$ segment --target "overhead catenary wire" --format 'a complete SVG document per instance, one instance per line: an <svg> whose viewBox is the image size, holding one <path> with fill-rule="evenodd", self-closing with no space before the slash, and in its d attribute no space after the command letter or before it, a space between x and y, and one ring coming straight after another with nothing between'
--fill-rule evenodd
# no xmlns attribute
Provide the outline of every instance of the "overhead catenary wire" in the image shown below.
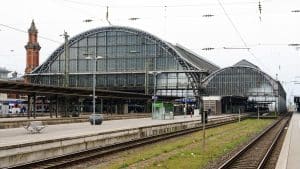
<svg viewBox="0 0 300 169"><path fill-rule="evenodd" d="M175 3L181 3L181 1L172 1L173 4L167 3L169 4L146 5L140 4L115 4L109 5L109 2L103 3L102 4L93 2L84 2L73 0L61 0L63 1L70 4L74 4L80 6L85 6L98 8L107 8L108 5L110 9L115 8L123 8L124 11L127 8L165 8L166 6L169 8L182 8L191 7L200 8L198 7L208 8L205 6L215 6L220 4L212 2L208 3L192 3L174 4ZM257 5L257 2L254 0L253 1L239 2L231 2L223 3L223 5ZM186 17L182 19L189 20L193 19L195 20L199 20L199 16L191 15L193 16L180 16L174 17L172 16L168 16L168 20L173 18L176 19L183 17ZM147 17L140 17L138 18L149 19L158 19L157 17L149 16ZM110 17L110 21L112 20L116 21L117 20L122 20L121 18ZM273 0L260 0L260 2L268 2ZM107 22L104 17L100 20L103 22ZM80 12L84 12L81 10L76 9L76 11ZM64 6L72 8L69 4ZM240 13L239 12L238 16L244 15ZM213 14L216 15L215 11ZM127 19L129 18L128 17L123 20ZM202 14L202 16L204 15L206 14ZM278 14L278 12L275 13Z"/></svg>
<svg viewBox="0 0 300 169"><path fill-rule="evenodd" d="M18 32L25 33L27 34L28 32L24 30L11 26L5 24L1 24L0 22L0 26L2 26ZM50 41L54 43L61 44L62 42L57 41L50 38L48 38L44 36L39 35L39 38Z"/></svg>
<svg viewBox="0 0 300 169"><path fill-rule="evenodd" d="M229 15L226 10L221 1L222 0L217 0L225 15L234 29L236 33L242 42L245 48L249 48L247 51L248 53L263 65L266 69L270 70L259 58L255 56L253 52L251 51L247 44L242 35L238 29Z"/></svg>
<svg viewBox="0 0 300 169"><path fill-rule="evenodd" d="M164 5L108 5L112 8L160 8L164 7ZM191 3L189 4L175 4L173 5L169 4L166 6L171 7L195 7L212 6L216 6L219 4L215 3L197 3L193 4ZM79 5L86 6L94 6L106 8L108 6L106 5L105 5L97 3L85 2L73 0L63 0L63 1ZM228 2L223 4L225 5L229 5L246 4L255 4L258 2L254 1L245 1L243 2ZM265 0L263 1L260 2L269 1L271 0L269 0ZM183 2L181 1L176 1L179 2ZM173 0L172 2L174 2Z"/></svg>
<svg viewBox="0 0 300 169"><path fill-rule="evenodd" d="M233 21L228 14L220 0L216 0L220 3L219 4L227 18L231 24L237 34L242 42L244 46L244 47L248 48L247 44L240 32L235 25Z"/></svg>
<svg viewBox="0 0 300 169"><path fill-rule="evenodd" d="M261 22L262 20L262 16L261 18L262 12L262 6L260 0L258 6L259 14L259 18Z"/></svg>

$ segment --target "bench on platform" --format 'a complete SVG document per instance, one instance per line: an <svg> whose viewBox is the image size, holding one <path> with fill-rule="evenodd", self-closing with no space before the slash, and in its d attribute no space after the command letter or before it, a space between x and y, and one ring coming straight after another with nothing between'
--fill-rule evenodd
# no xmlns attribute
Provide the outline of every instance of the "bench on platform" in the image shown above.
<svg viewBox="0 0 300 169"><path fill-rule="evenodd" d="M31 133L40 133L42 129L43 130L45 127L45 125L43 125L42 121L30 121L32 122L28 122L28 124L24 126L23 127L28 131Z"/></svg>

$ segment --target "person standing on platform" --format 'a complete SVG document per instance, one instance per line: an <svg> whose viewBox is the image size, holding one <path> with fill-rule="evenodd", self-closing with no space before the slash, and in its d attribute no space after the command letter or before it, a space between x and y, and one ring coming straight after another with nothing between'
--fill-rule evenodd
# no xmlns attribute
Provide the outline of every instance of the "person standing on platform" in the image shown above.
<svg viewBox="0 0 300 169"><path fill-rule="evenodd" d="M193 111L191 106L189 106L187 110L188 110L188 115L189 113L192 119L193 113Z"/></svg>

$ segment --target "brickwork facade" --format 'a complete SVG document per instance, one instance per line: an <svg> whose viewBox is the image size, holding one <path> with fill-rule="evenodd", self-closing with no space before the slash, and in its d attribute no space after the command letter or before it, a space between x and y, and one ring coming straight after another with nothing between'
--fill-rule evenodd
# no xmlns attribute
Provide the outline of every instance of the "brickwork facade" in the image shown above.
<svg viewBox="0 0 300 169"><path fill-rule="evenodd" d="M25 46L26 52L26 63L25 74L27 74L29 73L38 66L39 66L39 52L41 48L39 44L37 39L38 37L38 32L35 25L34 21L32 21L31 26L28 31L29 38L28 41L27 45Z"/></svg>

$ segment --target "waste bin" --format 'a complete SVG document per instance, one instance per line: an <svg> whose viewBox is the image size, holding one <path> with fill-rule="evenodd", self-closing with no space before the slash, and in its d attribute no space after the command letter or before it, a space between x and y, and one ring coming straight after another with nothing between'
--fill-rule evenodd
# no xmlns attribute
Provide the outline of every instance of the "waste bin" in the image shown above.
<svg viewBox="0 0 300 169"><path fill-rule="evenodd" d="M79 117L80 116L79 107L77 106L73 106L72 112L71 115L73 117Z"/></svg>
<svg viewBox="0 0 300 169"><path fill-rule="evenodd" d="M95 120L95 125L101 125L103 120L103 116L100 114L93 114L89 116L89 120L92 126L94 123L94 118Z"/></svg>
<svg viewBox="0 0 300 169"><path fill-rule="evenodd" d="M73 111L71 115L73 117L79 117L79 112L77 111Z"/></svg>

